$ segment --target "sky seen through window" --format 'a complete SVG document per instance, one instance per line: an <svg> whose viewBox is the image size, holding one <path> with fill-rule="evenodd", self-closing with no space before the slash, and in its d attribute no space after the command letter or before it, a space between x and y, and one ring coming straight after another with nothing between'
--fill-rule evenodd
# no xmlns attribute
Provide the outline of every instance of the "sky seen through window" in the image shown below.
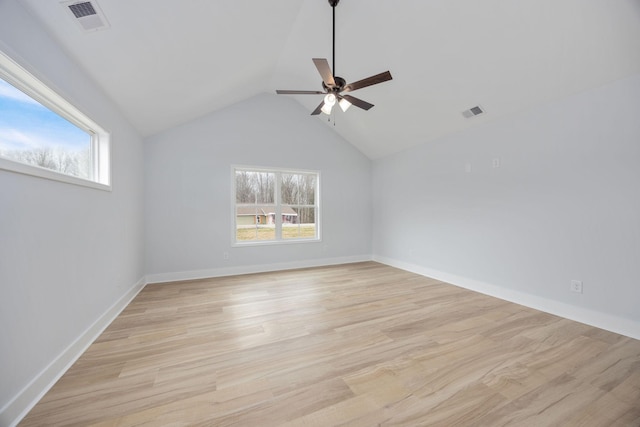
<svg viewBox="0 0 640 427"><path fill-rule="evenodd" d="M15 151L26 151L45 148L56 149L61 149L65 151L79 151L88 149L91 141L90 135L84 131L3 80L0 78L0 154Z"/></svg>

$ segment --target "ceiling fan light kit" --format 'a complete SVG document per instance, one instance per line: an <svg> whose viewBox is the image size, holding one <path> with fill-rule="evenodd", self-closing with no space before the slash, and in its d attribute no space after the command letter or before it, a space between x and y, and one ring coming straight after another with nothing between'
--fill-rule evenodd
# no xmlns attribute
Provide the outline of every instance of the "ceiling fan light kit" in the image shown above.
<svg viewBox="0 0 640 427"><path fill-rule="evenodd" d="M348 108L352 105L347 99L343 98L339 101L339 105L343 112L346 112Z"/></svg>
<svg viewBox="0 0 640 427"><path fill-rule="evenodd" d="M321 113L330 115L333 107L337 101L343 112L346 112L349 107L353 105L365 110L371 109L374 105L355 97L343 93L352 91L384 82L392 79L391 73L388 71L348 84L344 78L335 75L335 9L340 0L328 0L333 10L333 71L326 58L313 58L312 60L322 78L322 85L323 91L293 90L276 90L276 94L290 94L288 95L311 94L313 95L320 94L326 95L323 100L310 115L317 115Z"/></svg>

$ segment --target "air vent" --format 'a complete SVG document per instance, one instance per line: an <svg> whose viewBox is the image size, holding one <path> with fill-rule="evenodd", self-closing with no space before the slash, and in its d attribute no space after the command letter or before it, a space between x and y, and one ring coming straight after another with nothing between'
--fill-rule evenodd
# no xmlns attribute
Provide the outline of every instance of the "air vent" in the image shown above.
<svg viewBox="0 0 640 427"><path fill-rule="evenodd" d="M462 112L462 115L466 118L470 118L484 113L485 112L481 106L476 106Z"/></svg>
<svg viewBox="0 0 640 427"><path fill-rule="evenodd" d="M87 16L94 15L98 15L94 8L90 2L85 2L83 3L73 4L68 6L76 18L81 18Z"/></svg>
<svg viewBox="0 0 640 427"><path fill-rule="evenodd" d="M96 0L87 1L69 0L61 1L61 3L79 25L84 32L91 32L109 28L109 24L96 1Z"/></svg>

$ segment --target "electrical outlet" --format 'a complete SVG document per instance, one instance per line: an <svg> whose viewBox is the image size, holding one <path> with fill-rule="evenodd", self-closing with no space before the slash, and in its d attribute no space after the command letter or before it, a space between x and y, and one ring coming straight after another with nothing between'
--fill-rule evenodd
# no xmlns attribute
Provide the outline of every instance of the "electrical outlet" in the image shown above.
<svg viewBox="0 0 640 427"><path fill-rule="evenodd" d="M225 251L224 253L223 251L223 259L225 260L229 260L229 252Z"/></svg>
<svg viewBox="0 0 640 427"><path fill-rule="evenodd" d="M582 281L576 280L572 280L570 286L570 288L571 292L578 293L583 293L583 286Z"/></svg>
<svg viewBox="0 0 640 427"><path fill-rule="evenodd" d="M495 168L499 168L501 164L500 159L501 158L493 158L492 161L492 167Z"/></svg>

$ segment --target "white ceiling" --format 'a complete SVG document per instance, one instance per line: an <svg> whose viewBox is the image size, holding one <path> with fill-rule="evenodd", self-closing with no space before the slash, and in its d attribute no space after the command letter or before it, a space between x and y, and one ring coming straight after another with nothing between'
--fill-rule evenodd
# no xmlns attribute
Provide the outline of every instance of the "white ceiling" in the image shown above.
<svg viewBox="0 0 640 427"><path fill-rule="evenodd" d="M336 10L336 74L352 82L390 69L394 80L352 93L377 106L366 112L353 107L345 113L336 108L333 129L372 159L519 111L640 72L640 0L342 0ZM274 93L275 89L321 90L321 80L310 58L323 56L331 61L331 8L326 0L96 0L111 25L108 30L84 33L58 0L17 0L26 6L65 49L111 97L142 135L149 136L263 92ZM320 95L294 97L310 112L321 102ZM461 112L480 103L487 114L469 119L463 118ZM327 122L326 115L308 118Z"/></svg>

